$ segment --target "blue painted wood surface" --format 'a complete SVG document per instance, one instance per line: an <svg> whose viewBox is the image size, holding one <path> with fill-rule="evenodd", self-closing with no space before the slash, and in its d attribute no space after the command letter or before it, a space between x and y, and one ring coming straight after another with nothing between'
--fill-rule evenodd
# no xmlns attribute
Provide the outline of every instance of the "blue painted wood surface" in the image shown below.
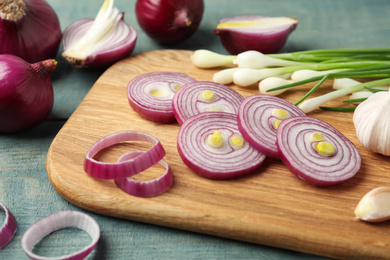
<svg viewBox="0 0 390 260"><path fill-rule="evenodd" d="M212 32L221 18L240 15L284 16L297 17L299 21L298 27L291 35L282 51L294 51L298 50L363 47L389 47L390 39L390 2L386 0L296 0L292 1L272 0L205 0L205 13L199 29L193 37L183 43L167 47L153 41L138 26L134 12L135 0L116 0L115 4L120 10L125 12L125 20L138 30L138 39L134 54L164 48L193 50L203 48L227 54L216 35ZM52 213L63 210L77 210L85 212L64 200L52 187L47 177L45 165L47 151L56 134L76 108L103 71L86 69L74 69L58 55L58 66L52 77L55 96L54 108L49 118L38 126L19 134L0 134L0 200L6 204L14 215L18 223L18 228L15 237L9 245L0 251L0 259L27 259L20 245L21 237L28 227L40 219ZM256 259L325 259L321 257L308 254L205 235L103 216L87 212L98 221L101 229L101 238L95 250L87 259ZM76 229L66 229L54 233L42 241L35 247L34 252L47 256L54 256L72 252L81 248L89 242L88 234ZM59 16L63 30L74 21L95 16L103 1L48 0ZM0 225L4 220L4 214L0 211Z"/></svg>

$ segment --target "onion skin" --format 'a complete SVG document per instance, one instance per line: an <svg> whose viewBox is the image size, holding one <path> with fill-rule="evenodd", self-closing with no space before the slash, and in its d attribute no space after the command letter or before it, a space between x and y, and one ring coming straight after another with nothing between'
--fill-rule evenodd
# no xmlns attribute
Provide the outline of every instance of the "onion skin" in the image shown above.
<svg viewBox="0 0 390 260"><path fill-rule="evenodd" d="M18 57L13 55L4 54L0 56L0 67L2 72L0 75L0 132L6 132L10 133L24 130L37 124L47 118L53 108L54 99L52 83L50 79L51 72L56 68L57 62L51 59L31 64Z"/></svg>
<svg viewBox="0 0 390 260"><path fill-rule="evenodd" d="M276 144L282 161L286 166L297 178L302 179L310 184L323 187L337 185L347 181L353 177L360 170L361 164L361 157L359 152L355 145L340 132L329 124L316 118L305 116L302 117L298 116L283 120L278 128ZM319 154L308 141L308 137L312 132L317 132L325 136L327 140L335 146L336 153L330 156L324 156Z"/></svg>
<svg viewBox="0 0 390 260"><path fill-rule="evenodd" d="M224 180L236 178L248 175L260 167L265 160L266 156L255 149L251 147L249 143L245 142L243 147L237 149L233 148L230 142L224 144L224 148L213 149L207 148L206 140L208 135L212 134L216 130L223 131L226 138L236 135L240 135L237 124L236 115L224 112L206 112L193 116L185 121L181 127L178 134L177 144L178 152L184 163L197 174L206 178L220 180Z"/></svg>
<svg viewBox="0 0 390 260"><path fill-rule="evenodd" d="M230 54L235 55L246 51L253 50L266 54L275 53L279 52L285 44L291 32L294 31L297 25L298 21L293 18L253 16L237 16L223 19L218 22L218 25L229 22L250 22L258 20L260 21L266 19L291 19L291 22L285 25L275 25L272 31L268 28L264 30L248 27L218 28L214 30L214 33L219 36L222 43L225 48Z"/></svg>
<svg viewBox="0 0 390 260"><path fill-rule="evenodd" d="M137 31L131 26L125 23L123 19L123 13L122 18L117 26L128 27L129 33L126 42L120 44L116 44L111 41L104 45L98 50L90 55L89 55L84 59L79 59L71 57L66 56L65 52L72 43L81 38L92 25L95 19L83 19L75 22L67 27L64 31L62 40L63 48L63 52L62 56L74 67L79 68L89 67L90 68L103 68L108 67L118 61L131 55L134 50L136 44L137 38Z"/></svg>
<svg viewBox="0 0 390 260"><path fill-rule="evenodd" d="M149 37L163 44L167 44L168 45L182 42L194 34L198 28L203 16L204 8L204 4L203 0L137 0L135 10L137 19L140 26Z"/></svg>
<svg viewBox="0 0 390 260"><path fill-rule="evenodd" d="M0 226L0 250L6 246L13 238L15 234L17 227L17 223L15 218L10 211L6 206L4 203L0 202L0 210L3 210L5 213L5 221L3 226Z"/></svg>
<svg viewBox="0 0 390 260"><path fill-rule="evenodd" d="M15 21L9 18L2 18L0 15L0 37L2 41L0 45L0 54L12 54L20 57L28 62L33 63L52 58L55 58L60 44L62 34L58 17L52 7L44 0L19 0L25 3L24 15L19 19ZM0 13L5 12L0 6Z"/></svg>

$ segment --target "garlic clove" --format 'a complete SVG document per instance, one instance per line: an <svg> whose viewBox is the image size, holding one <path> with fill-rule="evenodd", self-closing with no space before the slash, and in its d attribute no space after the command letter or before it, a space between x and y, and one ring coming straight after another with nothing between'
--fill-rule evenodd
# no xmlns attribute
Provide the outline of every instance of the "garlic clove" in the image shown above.
<svg viewBox="0 0 390 260"><path fill-rule="evenodd" d="M364 221L371 222L379 222L384 221L390 219L390 187L379 187L370 191L362 197L354 211L355 216L359 219Z"/></svg>

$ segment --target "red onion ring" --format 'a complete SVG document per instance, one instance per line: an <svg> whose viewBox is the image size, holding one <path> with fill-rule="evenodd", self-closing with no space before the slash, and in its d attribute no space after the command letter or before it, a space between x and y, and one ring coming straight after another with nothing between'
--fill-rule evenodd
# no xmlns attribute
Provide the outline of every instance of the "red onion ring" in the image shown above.
<svg viewBox="0 0 390 260"><path fill-rule="evenodd" d="M325 122L313 117L304 116L302 117L292 117L284 120L280 125L277 132L277 146L283 162L293 174L311 184L318 186L329 186L338 184L346 181L353 177L359 170L361 165L361 158L358 150L354 144L335 128ZM326 140L334 146L335 153L329 156L325 156L318 153L309 140L309 136L314 132L320 133Z"/></svg>
<svg viewBox="0 0 390 260"><path fill-rule="evenodd" d="M238 114L239 107L244 99L242 95L227 86L218 83L206 81L196 81L198 82L189 83L178 90L173 99L173 112L179 124L181 125L189 118L200 113L214 111L226 112L234 114ZM205 101L200 98L205 91L211 91L215 94L212 100Z"/></svg>
<svg viewBox="0 0 390 260"><path fill-rule="evenodd" d="M67 260L71 259L74 260L83 259L90 254L95 247L100 237L100 229L98 223L93 218L86 214L76 211L61 211L52 214L38 221L28 228L22 237L21 244L24 251L31 259L38 260L47 260L51 259L62 260ZM68 227L73 227L81 229L88 233L91 236L92 240L90 244L82 249L72 254L56 257L42 257L32 252L33 248L38 241L53 232Z"/></svg>
<svg viewBox="0 0 390 260"><path fill-rule="evenodd" d="M171 170L167 162L162 159L158 163L166 169L165 173L159 177L153 180L140 182L129 178L117 179L114 181L118 188L119 188L126 193L134 196L147 198L148 197L153 197L158 195L164 192L170 188L173 182L173 175ZM124 161L135 158L140 155L146 153L146 151L131 151L126 153L119 158L118 162Z"/></svg>
<svg viewBox="0 0 390 260"><path fill-rule="evenodd" d="M88 151L85 157L84 164L84 171L91 176L100 179L117 179L126 178L143 171L160 161L165 155L165 151L162 145L158 139L146 133L135 131L121 131L102 138L95 143ZM93 158L94 155L101 150L110 146L125 141L135 141L148 142L154 144L154 146L146 152L133 159L125 161L113 163L110 163L98 161Z"/></svg>
<svg viewBox="0 0 390 260"><path fill-rule="evenodd" d="M100 40L99 45L94 52L87 56L84 60L76 59L69 57L65 57L74 67L106 67L122 59L131 55L135 47L137 39L137 31L130 25L125 22L123 18L124 14L122 13L122 17L115 27L110 33ZM62 39L63 51L64 52L77 41L84 36L93 23L95 19L83 19L78 21L77 21L70 25L64 30Z"/></svg>
<svg viewBox="0 0 390 260"><path fill-rule="evenodd" d="M273 114L274 109L282 109L288 112L291 117L296 116L305 116L306 114L296 106L286 100L273 96L261 94L257 94L246 98L241 105L238 114L238 127L245 140L251 144L256 149L268 156L274 158L280 158L278 150L276 146L276 135L277 129L272 125L277 119Z"/></svg>
<svg viewBox="0 0 390 260"><path fill-rule="evenodd" d="M127 87L127 95L130 106L140 115L152 121L160 123L168 123L177 121L173 113L172 102L173 97L179 88L187 83L194 82L197 80L183 73L169 72L153 72L151 73L147 73L136 77L130 81ZM156 96L151 93L157 93L162 96Z"/></svg>
<svg viewBox="0 0 390 260"><path fill-rule="evenodd" d="M2 209L5 213L5 218L4 225L1 227L0 232L0 249L4 248L13 238L15 234L17 226L16 220L10 211L5 205L4 203L0 202L0 209Z"/></svg>
<svg viewBox="0 0 390 260"><path fill-rule="evenodd" d="M252 147L249 143L245 142L241 148L235 148L230 141L226 142L219 148L211 148L207 145L207 141L208 136L213 134L215 130L221 131L222 136L225 140L229 140L233 136L241 136L238 129L236 115L224 112L206 112L194 116L186 120L181 127L178 134L177 146L179 154L186 165L196 173L204 177L212 179L228 179L240 177L249 174L259 167L263 162L266 156Z"/></svg>

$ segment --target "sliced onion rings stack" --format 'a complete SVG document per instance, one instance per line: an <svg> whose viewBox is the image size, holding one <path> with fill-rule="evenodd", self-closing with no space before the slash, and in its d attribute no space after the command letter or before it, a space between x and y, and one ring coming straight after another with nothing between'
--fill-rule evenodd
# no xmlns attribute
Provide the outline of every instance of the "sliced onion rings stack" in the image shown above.
<svg viewBox="0 0 390 260"><path fill-rule="evenodd" d="M246 142L242 147L237 149L233 147L229 141L225 142L222 147L213 149L208 146L206 141L209 135L212 135L216 130L221 132L224 139L229 140L233 135L241 136L237 124L237 117L235 114L223 112L205 112L191 117L184 122L179 131L177 145L178 151L183 161L188 167L201 176L212 179L228 179L240 177L249 174L259 167L263 162L266 156L255 149Z"/></svg>
<svg viewBox="0 0 390 260"><path fill-rule="evenodd" d="M102 179L111 179L115 180L116 185L125 192L131 195L143 197L150 197L155 196L169 189L173 182L173 175L168 165L165 161L161 161L165 155L165 151L162 145L158 139L144 132L132 131L121 131L102 138L95 143L88 151L85 157L84 164L84 171L92 177ZM147 151L132 151L123 155L114 163L101 162L93 158L94 155L103 149L108 147L126 141L139 141L152 143L154 146ZM145 182L138 182L127 178L146 170L157 163L166 168L166 172L161 177Z"/></svg>
<svg viewBox="0 0 390 260"><path fill-rule="evenodd" d="M217 111L237 114L240 105L244 98L243 96L231 88L227 86L218 83L206 81L199 81L187 84L177 91L173 99L172 105L174 114L178 123L181 125L189 118L200 113ZM201 100L200 97L205 91L211 91L214 93L214 97L208 101Z"/></svg>
<svg viewBox="0 0 390 260"><path fill-rule="evenodd" d="M139 114L149 120L160 123L166 123L175 122L175 118L172 107L172 99L177 90L178 89L185 84L196 81L195 79L185 74L174 72L152 72L137 76L132 80L129 83L127 87L127 95L130 106Z"/></svg>
<svg viewBox="0 0 390 260"><path fill-rule="evenodd" d="M22 237L21 244L24 251L31 259L38 260L46 260L51 259L62 260L75 259L73 260L83 259L90 254L95 247L100 237L100 229L98 223L90 216L84 213L76 211L61 211L52 214L38 221L28 228ZM68 227L74 227L83 230L89 234L92 240L91 243L82 249L72 254L56 257L46 257L40 256L32 252L35 245L41 239L53 232Z"/></svg>
<svg viewBox="0 0 390 260"><path fill-rule="evenodd" d="M0 210L3 210L5 213L5 219L4 224L0 229L0 250L6 246L13 238L15 234L17 226L16 220L10 211L5 205L4 203L0 202Z"/></svg>
<svg viewBox="0 0 390 260"><path fill-rule="evenodd" d="M307 115L303 111L293 104L281 98L263 94L257 94L246 98L241 105L238 114L238 123L239 129L245 140L251 144L256 149L268 156L274 158L280 158L278 150L276 146L276 134L277 130L273 125L273 120L276 119L272 112L276 109L281 109L288 112L290 117L299 116L303 116Z"/></svg>
<svg viewBox="0 0 390 260"><path fill-rule="evenodd" d="M356 146L339 131L324 121L312 117L304 116L302 117L293 117L284 120L280 125L277 132L277 146L283 162L291 172L299 178L304 180L311 184L318 186L329 186L338 184L346 181L353 177L359 170L361 165L361 159L360 154ZM314 149L312 144L309 140L309 136L315 132L321 134L330 143L334 146L335 153L330 156L325 156L320 154Z"/></svg>

